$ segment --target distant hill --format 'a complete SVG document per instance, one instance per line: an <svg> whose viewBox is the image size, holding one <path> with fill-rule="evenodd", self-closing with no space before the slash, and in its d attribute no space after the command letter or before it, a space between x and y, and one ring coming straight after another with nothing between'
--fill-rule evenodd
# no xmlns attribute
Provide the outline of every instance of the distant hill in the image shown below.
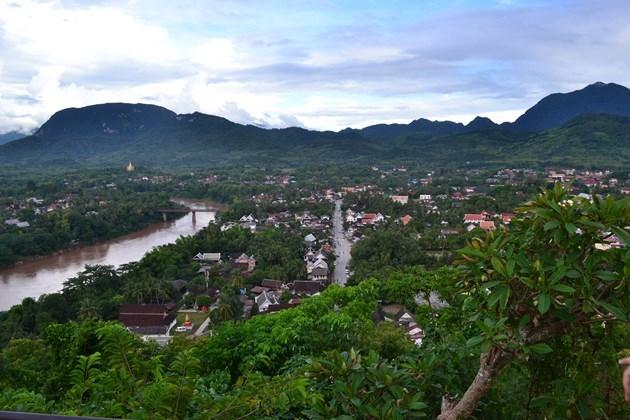
<svg viewBox="0 0 630 420"><path fill-rule="evenodd" d="M166 164L179 166L221 164L250 159L255 156L256 161L268 160L281 163L286 152L303 153L305 162L319 159L317 153L324 153L328 147L330 153L342 153L360 145L361 137L355 133L318 132L300 128L268 129L234 123L224 118L200 113L178 115L167 109L155 105L114 103L66 109L56 113L32 135L0 146L0 163L16 163L27 164L50 163L66 165L121 162L129 160L154 165ZM316 145L317 151L311 148Z"/></svg>
<svg viewBox="0 0 630 420"><path fill-rule="evenodd" d="M14 131L6 133L0 135L0 145L4 144L9 142L26 136L27 135Z"/></svg>
<svg viewBox="0 0 630 420"><path fill-rule="evenodd" d="M0 145L0 164L27 165L123 165L129 160L145 165L181 167L230 165L277 166L387 162L451 166L525 164L537 165L566 163L576 166L630 166L630 118L623 116L626 95L630 96L630 90L618 85L593 84L576 93L549 95L512 124L497 125L488 118L478 117L466 125L447 121L414 120L409 124L381 124L359 129L347 129L339 132L306 130L302 128L270 129L234 123L224 118L200 113L177 114L165 108L153 105L116 103L66 109L56 113L32 135ZM584 109L605 110L594 113L582 113ZM545 130L531 130L535 126L552 127ZM594 105L586 105L590 97Z"/></svg>
<svg viewBox="0 0 630 420"><path fill-rule="evenodd" d="M533 132L546 130L561 126L570 120L580 115L593 113L626 116L630 116L630 89L620 85L612 83L607 84L598 82L576 91L568 93L558 93L550 95L544 98L518 118L509 128L518 131L528 131Z"/></svg>

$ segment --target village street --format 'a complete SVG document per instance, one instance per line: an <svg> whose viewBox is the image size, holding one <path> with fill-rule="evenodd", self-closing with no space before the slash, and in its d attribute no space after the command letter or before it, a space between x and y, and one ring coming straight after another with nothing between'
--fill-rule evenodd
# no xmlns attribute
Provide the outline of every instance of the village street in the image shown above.
<svg viewBox="0 0 630 420"><path fill-rule="evenodd" d="M339 199L335 201L335 209L333 215L333 245L336 259L335 260L335 267L333 275L333 282L338 284L345 285L347 281L347 270L350 259L351 248L352 244L347 238L343 226L343 220L341 208L342 200Z"/></svg>

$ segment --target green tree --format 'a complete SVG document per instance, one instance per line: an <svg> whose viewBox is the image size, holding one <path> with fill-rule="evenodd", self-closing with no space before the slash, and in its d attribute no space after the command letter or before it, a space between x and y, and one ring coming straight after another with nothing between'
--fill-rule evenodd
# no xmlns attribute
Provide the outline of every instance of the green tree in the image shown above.
<svg viewBox="0 0 630 420"><path fill-rule="evenodd" d="M621 322L627 321L630 308L630 254L627 248L606 248L605 239L614 233L628 246L630 235L624 228L630 222L630 200L601 199L595 196L592 201L572 196L559 184L552 189L545 191L519 209L519 218L510 228L489 234L484 239L474 238L462 251L461 279L458 285L460 293L467 296L464 304L481 333L467 340L470 347L480 346L481 352L479 369L475 378L459 400L446 402L440 419L456 419L470 416L478 403L488 392L502 370L507 366L537 355L546 355L559 348L557 340L576 336L585 337L594 324Z"/></svg>

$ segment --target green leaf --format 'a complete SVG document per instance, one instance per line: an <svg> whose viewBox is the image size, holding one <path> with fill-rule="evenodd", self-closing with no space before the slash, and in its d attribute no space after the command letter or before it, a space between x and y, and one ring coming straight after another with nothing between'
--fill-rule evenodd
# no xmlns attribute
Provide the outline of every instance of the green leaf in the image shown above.
<svg viewBox="0 0 630 420"><path fill-rule="evenodd" d="M627 231L623 229L615 227L613 227L612 230L615 234L620 240L622 242L627 246L630 246L630 233Z"/></svg>
<svg viewBox="0 0 630 420"><path fill-rule="evenodd" d="M507 263L506 266L506 270L507 274L509 277L513 276L516 262L514 259L510 259Z"/></svg>
<svg viewBox="0 0 630 420"><path fill-rule="evenodd" d="M551 288L557 291L564 293L574 293L576 290L572 287L565 284L556 284L551 287Z"/></svg>
<svg viewBox="0 0 630 420"><path fill-rule="evenodd" d="M581 277L581 276L580 272L574 269L570 269L572 270L568 270L565 274L565 276L572 279L576 279Z"/></svg>
<svg viewBox="0 0 630 420"><path fill-rule="evenodd" d="M557 220L551 220L544 225L544 231L548 231L557 228L560 224L561 223Z"/></svg>
<svg viewBox="0 0 630 420"><path fill-rule="evenodd" d="M480 286L480 288L485 289L490 289L497 285L501 283L501 281L490 281L488 282L482 283Z"/></svg>
<svg viewBox="0 0 630 420"><path fill-rule="evenodd" d="M428 405L422 402L415 402L409 405L410 410L411 409L414 410L423 410L427 408L428 406Z"/></svg>
<svg viewBox="0 0 630 420"><path fill-rule="evenodd" d="M548 345L544 343L537 343L530 346L529 345L529 349L536 353L541 354L545 354L553 352L553 349Z"/></svg>
<svg viewBox="0 0 630 420"><path fill-rule="evenodd" d="M614 281L618 279L618 274L613 272L607 271L600 271L596 273L595 272L596 278L597 277L602 280L607 281Z"/></svg>
<svg viewBox="0 0 630 420"><path fill-rule="evenodd" d="M620 320L625 321L627 320L627 316L624 310L623 309L609 303L601 301L597 303L610 313Z"/></svg>
<svg viewBox="0 0 630 420"><path fill-rule="evenodd" d="M505 276L506 274L505 268L501 260L494 256L491 259L491 263L494 269L500 274Z"/></svg>
<svg viewBox="0 0 630 420"><path fill-rule="evenodd" d="M551 300L550 296L546 293L541 293L543 294L539 295L537 308L541 314L545 314L549 309L551 304Z"/></svg>
<svg viewBox="0 0 630 420"><path fill-rule="evenodd" d="M577 232L577 227L572 223L569 222L564 224L565 228L570 234L575 234L576 230Z"/></svg>
<svg viewBox="0 0 630 420"><path fill-rule="evenodd" d="M500 300L501 298L501 308L504 309L507 307L507 304L510 296L511 290L509 287L506 287L502 290Z"/></svg>
<svg viewBox="0 0 630 420"><path fill-rule="evenodd" d="M474 347L485 341L486 338L483 336L476 336L467 340L466 345L468 347Z"/></svg>
<svg viewBox="0 0 630 420"><path fill-rule="evenodd" d="M457 252L461 254L474 256L482 258L486 255L481 251L477 249L470 247L466 247L464 248L457 251Z"/></svg>

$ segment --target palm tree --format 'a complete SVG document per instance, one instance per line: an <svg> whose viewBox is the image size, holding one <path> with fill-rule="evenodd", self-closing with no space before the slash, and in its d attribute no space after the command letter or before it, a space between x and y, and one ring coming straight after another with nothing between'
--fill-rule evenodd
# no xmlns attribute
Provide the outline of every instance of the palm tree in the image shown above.
<svg viewBox="0 0 630 420"><path fill-rule="evenodd" d="M210 314L211 319L215 324L224 321L230 320L233 315L233 311L231 306L227 303L221 303L217 308L213 310Z"/></svg>
<svg viewBox="0 0 630 420"><path fill-rule="evenodd" d="M80 305L79 313L79 317L81 320L96 319L100 318L99 314L98 309L94 301L91 298L87 297L82 299Z"/></svg>

